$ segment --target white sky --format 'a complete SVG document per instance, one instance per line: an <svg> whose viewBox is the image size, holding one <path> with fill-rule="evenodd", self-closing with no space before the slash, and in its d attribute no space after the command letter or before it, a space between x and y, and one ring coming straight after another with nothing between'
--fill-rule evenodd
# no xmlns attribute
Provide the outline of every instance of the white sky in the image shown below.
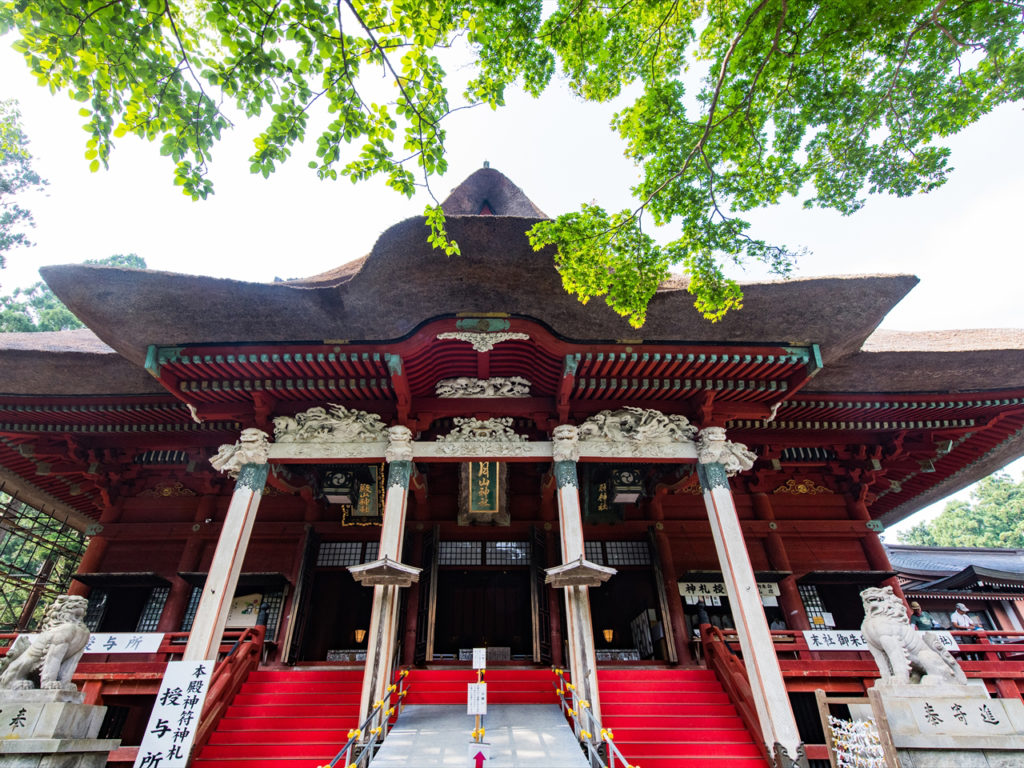
<svg viewBox="0 0 1024 768"><path fill-rule="evenodd" d="M36 281L38 267L135 251L154 269L258 281L314 275L367 253L382 230L405 217L421 214L426 196L408 202L376 181L356 186L346 180L321 182L306 165L313 151L298 147L289 163L267 179L247 173L253 128L242 125L216 150L212 173L216 193L206 202L192 202L172 185L172 163L158 154L158 147L130 137L120 141L107 172L88 173L79 104L38 87L7 38L0 39L0 97L19 99L36 169L50 182L46 195L28 201L37 221L33 247L11 253L0 279L4 291ZM922 283L882 321L883 328L907 330L1001 327L1024 328L1023 271L1020 229L1024 215L1024 114L1019 105L1000 110L952 139L954 175L949 183L933 194L907 199L873 198L862 211L847 219L832 212L804 211L796 201L751 216L757 235L812 251L798 266L796 276L860 273L913 273ZM581 103L560 86L540 100L510 93L509 106L495 113L483 107L454 114L448 123L449 173L433 185L439 199L486 161L510 177L546 214L557 215L594 199L610 210L629 206L628 187L638 177L608 125L613 108ZM1024 470L1024 459L1010 466L1015 478ZM739 279L758 280L763 273L738 273ZM937 514L940 503L918 515Z"/></svg>

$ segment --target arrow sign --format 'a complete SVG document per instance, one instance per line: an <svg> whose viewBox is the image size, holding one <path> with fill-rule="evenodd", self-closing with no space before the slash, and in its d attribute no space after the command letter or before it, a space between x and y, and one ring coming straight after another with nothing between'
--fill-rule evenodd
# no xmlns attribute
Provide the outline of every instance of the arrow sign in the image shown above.
<svg viewBox="0 0 1024 768"><path fill-rule="evenodd" d="M470 742L468 752L469 759L473 762L475 768L483 768L483 763L491 758L491 744L487 742Z"/></svg>

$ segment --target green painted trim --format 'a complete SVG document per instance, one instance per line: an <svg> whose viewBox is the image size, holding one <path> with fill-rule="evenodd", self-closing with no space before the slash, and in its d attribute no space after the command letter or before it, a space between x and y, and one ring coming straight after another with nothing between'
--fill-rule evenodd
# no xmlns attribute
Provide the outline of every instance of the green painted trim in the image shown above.
<svg viewBox="0 0 1024 768"><path fill-rule="evenodd" d="M220 432L237 433L241 426L238 422L204 422L198 425L191 421L186 423L148 424L130 424L126 425L112 424L34 424L0 423L0 431L13 433L54 434L68 433L87 434L151 433L158 432Z"/></svg>
<svg viewBox="0 0 1024 768"><path fill-rule="evenodd" d="M717 463L697 463L697 472L701 487L705 492L709 492L716 488L730 489L728 475L723 464Z"/></svg>
<svg viewBox="0 0 1024 768"><path fill-rule="evenodd" d="M713 379L703 380L699 379L639 378L579 378L578 383L579 389L597 388L606 389L636 389L642 391L672 390L723 391L784 392L788 391L788 383L784 381L767 381L724 379Z"/></svg>
<svg viewBox="0 0 1024 768"><path fill-rule="evenodd" d="M412 462L403 460L393 460L388 465L388 477L387 488L398 486L407 491L410 483L412 468Z"/></svg>
<svg viewBox="0 0 1024 768"><path fill-rule="evenodd" d="M236 482L236 490L241 489L250 490L257 494L261 493L265 486L269 471L269 463L258 464L248 463L243 465Z"/></svg>
<svg viewBox="0 0 1024 768"><path fill-rule="evenodd" d="M384 359L387 364L389 373L393 376L401 376L403 371L402 359L399 354L384 353Z"/></svg>
<svg viewBox="0 0 1024 768"><path fill-rule="evenodd" d="M456 323L456 329L461 330L484 333L505 331L510 328L510 321L506 319L494 318L459 318Z"/></svg>
<svg viewBox="0 0 1024 768"><path fill-rule="evenodd" d="M154 378L159 378L159 365L157 361L157 346L152 344L148 345L144 367Z"/></svg>
<svg viewBox="0 0 1024 768"><path fill-rule="evenodd" d="M554 473L558 488L571 487L579 489L576 461L556 461L554 464Z"/></svg>
<svg viewBox="0 0 1024 768"><path fill-rule="evenodd" d="M145 363L145 367L148 372L155 377L159 378L160 369L164 364L181 362L181 354L184 348L179 346L173 347L162 347L155 345L148 345Z"/></svg>
<svg viewBox="0 0 1024 768"><path fill-rule="evenodd" d="M580 354L567 354L564 359L563 377L572 376L576 374L580 360Z"/></svg>

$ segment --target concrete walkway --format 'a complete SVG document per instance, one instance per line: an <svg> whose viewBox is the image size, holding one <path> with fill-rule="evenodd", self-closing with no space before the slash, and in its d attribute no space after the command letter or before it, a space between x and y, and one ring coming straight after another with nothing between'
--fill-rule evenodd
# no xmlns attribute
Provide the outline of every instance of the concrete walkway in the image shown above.
<svg viewBox="0 0 1024 768"><path fill-rule="evenodd" d="M588 768L588 763L558 706L552 705L490 705L484 718L485 742L490 744L491 758L482 764L484 768ZM371 764L371 768L474 768L475 763L468 753L475 718L466 714L465 706L418 705L406 707Z"/></svg>

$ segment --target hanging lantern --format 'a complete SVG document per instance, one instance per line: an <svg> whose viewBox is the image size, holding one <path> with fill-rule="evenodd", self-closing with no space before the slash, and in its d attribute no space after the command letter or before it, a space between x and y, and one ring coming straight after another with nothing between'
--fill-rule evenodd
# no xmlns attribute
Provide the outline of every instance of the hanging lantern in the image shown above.
<svg viewBox="0 0 1024 768"><path fill-rule="evenodd" d="M643 494L642 476L638 469L628 468L612 469L611 476L611 503L616 504L635 504Z"/></svg>
<svg viewBox="0 0 1024 768"><path fill-rule="evenodd" d="M354 505L358 503L360 482L356 470L345 468L331 468L324 473L321 488L323 496L332 504L349 505Z"/></svg>
<svg viewBox="0 0 1024 768"><path fill-rule="evenodd" d="M614 638L614 629L605 629L601 632L606 643L611 644Z"/></svg>

